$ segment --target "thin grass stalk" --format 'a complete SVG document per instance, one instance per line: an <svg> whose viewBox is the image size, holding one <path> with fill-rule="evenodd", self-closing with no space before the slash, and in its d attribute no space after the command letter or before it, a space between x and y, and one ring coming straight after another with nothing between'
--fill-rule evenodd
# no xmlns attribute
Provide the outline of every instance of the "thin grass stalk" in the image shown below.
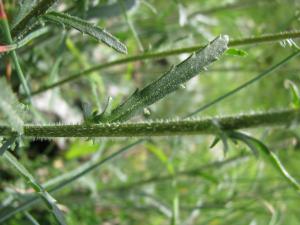
<svg viewBox="0 0 300 225"><path fill-rule="evenodd" d="M202 45L197 45L185 48L181 48L159 52L152 52L130 56L102 64L93 66L92 67L82 71L69 76L54 83L43 87L37 90L32 92L32 95L36 95L46 91L60 86L78 79L85 76L89 75L94 72L100 70L106 69L114 66L148 59L157 59L166 57L174 55L177 55L185 53L190 53L200 49L205 46L201 44ZM234 39L229 42L229 47L242 46L244 45L259 44L278 41L293 38L300 38L300 30L295 30L293 31L289 31L272 34L263 35L254 37L250 37L241 39Z"/></svg>

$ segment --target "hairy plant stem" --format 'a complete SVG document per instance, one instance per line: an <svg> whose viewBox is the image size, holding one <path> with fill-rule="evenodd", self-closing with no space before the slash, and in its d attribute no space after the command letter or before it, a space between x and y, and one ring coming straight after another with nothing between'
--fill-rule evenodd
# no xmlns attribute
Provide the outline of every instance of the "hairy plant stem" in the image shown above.
<svg viewBox="0 0 300 225"><path fill-rule="evenodd" d="M110 123L71 125L33 125L29 124L24 126L24 136L32 138L44 138L67 137L139 137L162 136L185 135L197 135L218 134L220 130L227 131L233 130L267 126L289 125L300 120L300 110L292 109L289 110L285 110L234 116L208 118L206 119L191 119L168 121L158 121L134 123ZM11 134L10 128L6 126L0 126L0 135L5 136Z"/></svg>
<svg viewBox="0 0 300 225"><path fill-rule="evenodd" d="M41 0L43 1L39 1L32 9L19 23L15 25L11 31L12 36L15 37L17 36L25 30L29 23L31 19L36 18L39 16L44 14L54 3L58 1L59 0Z"/></svg>
<svg viewBox="0 0 300 225"><path fill-rule="evenodd" d="M98 65L96 65L90 68L74 74L67 77L47 86L41 88L33 92L32 91L32 95L36 95L40 93L44 92L48 90L62 85L88 75L95 71L104 69L119 65L137 61L149 59L154 59L163 58L168 56L181 54L186 53L190 53L199 50L206 45L197 45L189 47L185 48L181 48L159 52L152 52L141 54L119 59L113 61ZM290 31L273 34L268 34L260 36L255 37L251 37L240 39L235 39L229 42L229 47L239 46L244 45L257 44L269 42L273 42L290 38L300 38L300 30L296 30L294 31Z"/></svg>

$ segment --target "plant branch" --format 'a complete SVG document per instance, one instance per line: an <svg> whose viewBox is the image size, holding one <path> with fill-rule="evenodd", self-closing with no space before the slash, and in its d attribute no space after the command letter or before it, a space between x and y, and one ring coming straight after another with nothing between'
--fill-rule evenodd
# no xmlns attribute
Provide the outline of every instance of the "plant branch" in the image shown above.
<svg viewBox="0 0 300 225"><path fill-rule="evenodd" d="M288 110L274 111L269 112L250 114L245 114L236 116L218 117L203 119L191 119L167 121L139 122L140 123L110 123L69 125L33 125L29 124L24 126L24 136L32 138L44 138L67 137L139 137L185 135L199 135L218 134L221 130L225 131L268 126L289 125L300 120L300 111L297 109L292 109ZM8 126L0 126L0 135L5 136L13 134ZM215 125L217 121L218 127Z"/></svg>
<svg viewBox="0 0 300 225"><path fill-rule="evenodd" d="M204 47L206 45L197 45L185 48L181 48L159 52L151 52L142 54L134 55L129 57L118 59L113 61L98 65L96 65L90 68L74 74L67 77L50 85L41 88L33 92L32 95L36 95L40 93L44 92L50 89L55 88L62 85L88 75L95 71L104 69L119 65L137 61L149 59L154 59L163 58L168 56L177 55L185 53L190 53L198 50ZM295 30L293 31L289 31L272 34L263 35L261 36L251 37L240 39L235 39L229 42L229 47L239 46L243 45L258 44L278 41L290 38L300 38L300 30Z"/></svg>

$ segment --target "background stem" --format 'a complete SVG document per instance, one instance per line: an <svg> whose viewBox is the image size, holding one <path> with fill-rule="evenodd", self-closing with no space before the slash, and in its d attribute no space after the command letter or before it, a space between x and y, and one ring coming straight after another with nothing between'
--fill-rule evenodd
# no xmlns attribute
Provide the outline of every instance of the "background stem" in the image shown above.
<svg viewBox="0 0 300 225"><path fill-rule="evenodd" d="M166 51L158 52L153 52L141 54L119 59L113 61L98 65L96 65L90 68L74 74L67 77L47 86L41 88L33 92L32 91L32 95L36 95L40 93L44 92L48 90L62 85L88 75L95 71L96 71L112 67L118 65L124 64L137 61L149 59L155 59L162 58L173 55L177 55L185 53L190 53L198 50L206 46L202 44L201 45L197 45L185 48L180 48ZM278 41L290 38L300 38L300 33L299 29L294 31L290 31L264 35L261 36L251 37L240 39L234 39L229 42L229 47L254 44L258 44Z"/></svg>

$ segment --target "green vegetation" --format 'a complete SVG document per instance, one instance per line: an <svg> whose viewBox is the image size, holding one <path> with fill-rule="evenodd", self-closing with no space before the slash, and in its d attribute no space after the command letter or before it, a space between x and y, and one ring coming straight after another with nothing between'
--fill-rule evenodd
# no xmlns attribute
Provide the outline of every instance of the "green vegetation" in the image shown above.
<svg viewBox="0 0 300 225"><path fill-rule="evenodd" d="M241 0L231 1L207 0L203 1L111 0L98 1L88 0L42 0L0 1L0 224L161 224L183 225L202 224L218 225L229 224L249 224L292 225L300 222L298 206L300 201L299 147L300 93L298 88L300 83L298 63L300 52L297 42L300 37L299 16L299 5L296 0L260 1Z"/></svg>

